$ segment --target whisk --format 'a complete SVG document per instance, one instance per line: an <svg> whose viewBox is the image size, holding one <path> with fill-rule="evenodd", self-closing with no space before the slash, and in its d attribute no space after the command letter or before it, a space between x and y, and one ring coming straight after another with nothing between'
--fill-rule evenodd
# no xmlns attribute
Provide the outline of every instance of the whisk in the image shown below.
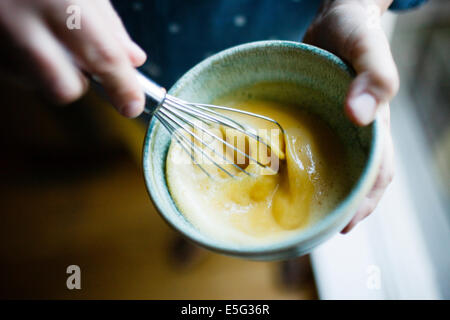
<svg viewBox="0 0 450 320"><path fill-rule="evenodd" d="M238 170L250 176L254 176L254 174L246 170L224 155L218 152L210 145L204 142L202 138L198 134L200 131L204 135L216 140L221 144L227 146L231 150L245 157L249 162L253 162L265 169L270 167L244 151L220 137L210 129L212 125L221 126L235 130L259 143L264 144L268 150L272 148L254 129L235 120L218 111L235 112L244 115L254 117L268 121L274 124L284 133L282 126L276 121L268 117L250 112L233 108L208 104L188 102L168 94L166 90L139 72L137 72L137 77L147 97L145 112L156 117L197 166L211 179L210 173L195 159L194 153L197 152L207 159L219 169L230 177L235 178L236 176L219 163L200 146L201 145L208 149Z"/></svg>

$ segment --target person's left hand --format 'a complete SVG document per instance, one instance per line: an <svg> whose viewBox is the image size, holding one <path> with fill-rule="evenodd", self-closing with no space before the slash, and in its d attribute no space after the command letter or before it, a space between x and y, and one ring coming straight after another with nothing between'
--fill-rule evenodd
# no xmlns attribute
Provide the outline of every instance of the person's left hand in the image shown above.
<svg viewBox="0 0 450 320"><path fill-rule="evenodd" d="M391 54L388 41L380 25L379 17L387 9L393 0L325 0L317 16L307 31L303 42L323 48L336 54L352 65L357 75L350 85L345 102L344 110L351 121L358 125L362 126L370 124L375 118L378 113L386 126L383 158L377 178L372 189L361 203L355 215L350 222L341 232L346 234L359 222L370 214L375 208L393 177L394 172L392 139L390 131L390 113L388 104L398 90L399 82L397 70Z"/></svg>

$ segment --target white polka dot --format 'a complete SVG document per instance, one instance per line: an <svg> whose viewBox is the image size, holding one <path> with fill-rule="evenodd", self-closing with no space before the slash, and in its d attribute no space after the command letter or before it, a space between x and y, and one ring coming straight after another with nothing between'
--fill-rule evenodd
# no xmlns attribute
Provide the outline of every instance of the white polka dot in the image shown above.
<svg viewBox="0 0 450 320"><path fill-rule="evenodd" d="M143 7L143 5L140 1L136 1L134 2L133 2L132 6L133 10L137 11L141 11Z"/></svg>
<svg viewBox="0 0 450 320"><path fill-rule="evenodd" d="M179 33L180 29L180 26L176 23L170 23L168 27L169 32L173 34Z"/></svg>
<svg viewBox="0 0 450 320"><path fill-rule="evenodd" d="M161 68L157 65L153 63L149 63L145 65L144 64L144 69L153 77L159 77L161 74Z"/></svg>
<svg viewBox="0 0 450 320"><path fill-rule="evenodd" d="M243 15L236 15L234 18L234 25L237 27L241 27L245 26L245 25L247 21L246 17Z"/></svg>

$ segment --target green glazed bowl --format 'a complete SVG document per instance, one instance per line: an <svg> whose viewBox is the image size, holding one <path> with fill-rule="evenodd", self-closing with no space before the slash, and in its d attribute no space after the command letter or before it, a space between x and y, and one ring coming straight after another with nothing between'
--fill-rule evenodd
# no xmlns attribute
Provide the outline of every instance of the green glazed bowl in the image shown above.
<svg viewBox="0 0 450 320"><path fill-rule="evenodd" d="M351 190L335 209L307 228L299 231L297 235L280 242L256 246L247 246L223 243L204 235L184 218L174 203L168 190L165 173L167 152L171 141L168 132L154 117L150 122L146 135L143 151L143 166L146 185L152 200L161 216L175 229L191 240L200 245L217 252L229 255L258 260L271 260L292 258L306 253L338 232L350 221L358 205L374 183L381 158L383 130L379 120L364 128L355 127L345 116L343 108L346 91L353 77L353 71L336 56L322 49L301 43L286 41L260 41L241 45L225 50L206 59L187 72L170 90L170 94L192 102L210 103L219 97L241 88L245 88L260 82L287 84L273 86L268 91L251 93L258 98L266 98L289 102L295 102L307 111L317 114L331 126L354 156L354 160L349 163L355 181Z"/></svg>

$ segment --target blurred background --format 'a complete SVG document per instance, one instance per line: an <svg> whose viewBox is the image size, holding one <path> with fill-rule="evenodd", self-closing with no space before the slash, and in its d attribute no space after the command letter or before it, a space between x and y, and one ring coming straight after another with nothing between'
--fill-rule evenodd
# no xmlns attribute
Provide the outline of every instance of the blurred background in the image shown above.
<svg viewBox="0 0 450 320"><path fill-rule="evenodd" d="M119 116L112 107L93 91L79 101L67 107L55 106L2 80L0 88L0 104L4 113L0 121L0 191L0 298L193 299L401 299L418 298L429 299L450 298L450 77L450 2L430 1L418 10L398 15L389 13L382 19L391 40L392 50L399 69L402 84L400 92L391 105L393 138L396 151L396 176L376 211L347 236L338 235L305 257L285 262L254 262L222 256L196 247L183 240L165 224L156 212L146 192L141 169L141 150L147 122L140 120L128 120ZM77 264L81 269L81 290L68 290L66 286L66 267Z"/></svg>

